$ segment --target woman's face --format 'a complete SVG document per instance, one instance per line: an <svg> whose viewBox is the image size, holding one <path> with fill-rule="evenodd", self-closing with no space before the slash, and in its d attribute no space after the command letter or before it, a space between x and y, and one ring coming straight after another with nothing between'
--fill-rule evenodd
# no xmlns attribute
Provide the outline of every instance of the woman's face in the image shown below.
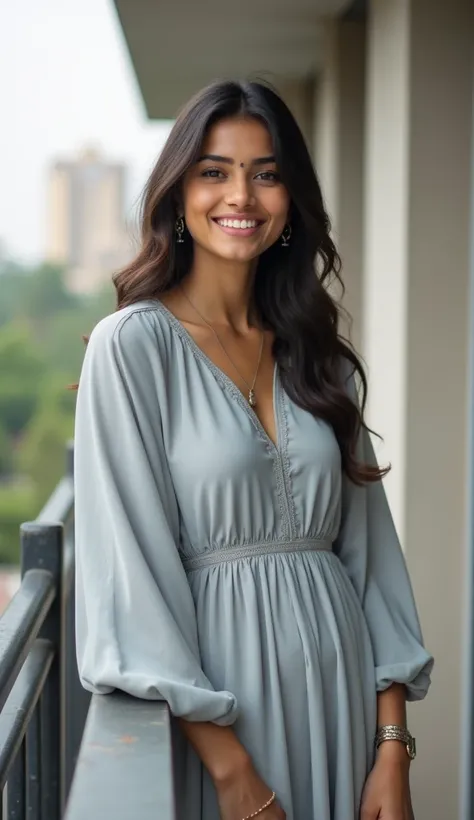
<svg viewBox="0 0 474 820"><path fill-rule="evenodd" d="M270 136L264 125L252 118L230 118L222 120L211 128L204 142L198 162L187 172L184 182L184 218L195 243L217 257L236 262L249 262L260 255L280 238L288 218L289 196L279 177Z"/></svg>

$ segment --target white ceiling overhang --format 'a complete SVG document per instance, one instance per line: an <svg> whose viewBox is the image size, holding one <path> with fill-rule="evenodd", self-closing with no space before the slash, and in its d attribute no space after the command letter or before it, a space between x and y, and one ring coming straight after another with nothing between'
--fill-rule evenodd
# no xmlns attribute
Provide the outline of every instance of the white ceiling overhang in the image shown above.
<svg viewBox="0 0 474 820"><path fill-rule="evenodd" d="M209 0L191 3L178 0L115 0L115 4L148 115L152 118L172 119L181 105L199 88L216 78L260 76L276 84L311 78L318 69L322 56L324 21L339 16L353 4L350 0L240 0L236 2Z"/></svg>

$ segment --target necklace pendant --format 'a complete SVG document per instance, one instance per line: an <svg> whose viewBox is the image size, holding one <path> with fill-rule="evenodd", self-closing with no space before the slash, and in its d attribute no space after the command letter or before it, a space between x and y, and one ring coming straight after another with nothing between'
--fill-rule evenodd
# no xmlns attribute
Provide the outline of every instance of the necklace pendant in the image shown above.
<svg viewBox="0 0 474 820"><path fill-rule="evenodd" d="M249 392L248 399L249 405L253 408L256 406L257 402L255 395L254 390L251 389Z"/></svg>

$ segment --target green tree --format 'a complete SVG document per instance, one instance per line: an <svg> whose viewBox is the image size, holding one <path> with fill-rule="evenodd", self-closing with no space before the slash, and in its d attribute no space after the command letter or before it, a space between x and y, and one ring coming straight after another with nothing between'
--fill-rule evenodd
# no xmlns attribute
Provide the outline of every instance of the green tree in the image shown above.
<svg viewBox="0 0 474 820"><path fill-rule="evenodd" d="M0 307L0 327L6 324L14 319L24 315L26 293L28 289L31 273L29 269L22 267L11 262L3 264L0 269L0 288L1 292Z"/></svg>
<svg viewBox="0 0 474 820"><path fill-rule="evenodd" d="M63 268L45 263L33 271L28 279L28 285L25 295L25 315L34 320L47 319L61 311L76 307L77 298L66 289Z"/></svg>
<svg viewBox="0 0 474 820"><path fill-rule="evenodd" d="M20 433L32 417L36 409L42 382L44 378L46 363L38 350L30 331L25 325L18 323L12 323L0 328L0 421L8 435L14 435Z"/></svg>
<svg viewBox="0 0 474 820"><path fill-rule="evenodd" d="M101 292L88 296L70 294L65 286L62 270L54 266L42 265L36 268L23 268L8 261L0 265L0 477L0 562L15 562L18 558L20 524L35 517L64 473L67 441L72 438L74 425L75 393L67 390L67 385L79 379L85 348L82 336L89 335L99 320L115 309L115 293L111 282Z"/></svg>
<svg viewBox="0 0 474 820"><path fill-rule="evenodd" d="M8 436L4 426L0 423L0 479L11 474L13 463L13 445L10 436Z"/></svg>
<svg viewBox="0 0 474 820"><path fill-rule="evenodd" d="M0 486L0 564L18 564L20 555L20 545L19 534L20 526L23 522L33 520L37 515L39 511L35 492L31 487L22 485Z"/></svg>
<svg viewBox="0 0 474 820"><path fill-rule="evenodd" d="M38 507L42 507L64 473L67 441L73 437L74 425L75 394L65 389L63 376L57 373L49 382L43 391L38 409L27 428L18 449L18 465L20 472L31 480L35 488Z"/></svg>
<svg viewBox="0 0 474 820"><path fill-rule="evenodd" d="M112 286L108 285L103 291L93 295L78 298L73 308L59 311L51 316L49 320L43 325L39 339L44 355L53 371L62 371L67 374L67 381L77 381L82 364L85 350L83 337L88 336L101 318L115 310L115 296Z"/></svg>

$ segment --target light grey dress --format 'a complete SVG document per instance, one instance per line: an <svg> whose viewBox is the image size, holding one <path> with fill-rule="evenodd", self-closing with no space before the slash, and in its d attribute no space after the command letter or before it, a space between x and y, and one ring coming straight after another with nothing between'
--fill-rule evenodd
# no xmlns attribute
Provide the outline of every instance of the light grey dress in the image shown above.
<svg viewBox="0 0 474 820"><path fill-rule="evenodd" d="M161 303L140 302L102 320L91 335L81 376L76 421L77 646L80 675L85 688L102 694L118 688L141 698L166 700L175 716L233 726L264 780L275 790L289 820L356 820L364 782L373 762L373 740L376 727L376 693L396 681L406 683L410 699L421 699L428 689L432 660L424 649L409 579L381 483L357 488L341 475L340 451L331 427L294 405L283 391L275 368L274 396L278 441L275 447L240 391L199 349L185 329ZM179 820L219 820L215 791L195 754L181 738L176 749ZM360 458L374 459L367 436L360 440Z"/></svg>

